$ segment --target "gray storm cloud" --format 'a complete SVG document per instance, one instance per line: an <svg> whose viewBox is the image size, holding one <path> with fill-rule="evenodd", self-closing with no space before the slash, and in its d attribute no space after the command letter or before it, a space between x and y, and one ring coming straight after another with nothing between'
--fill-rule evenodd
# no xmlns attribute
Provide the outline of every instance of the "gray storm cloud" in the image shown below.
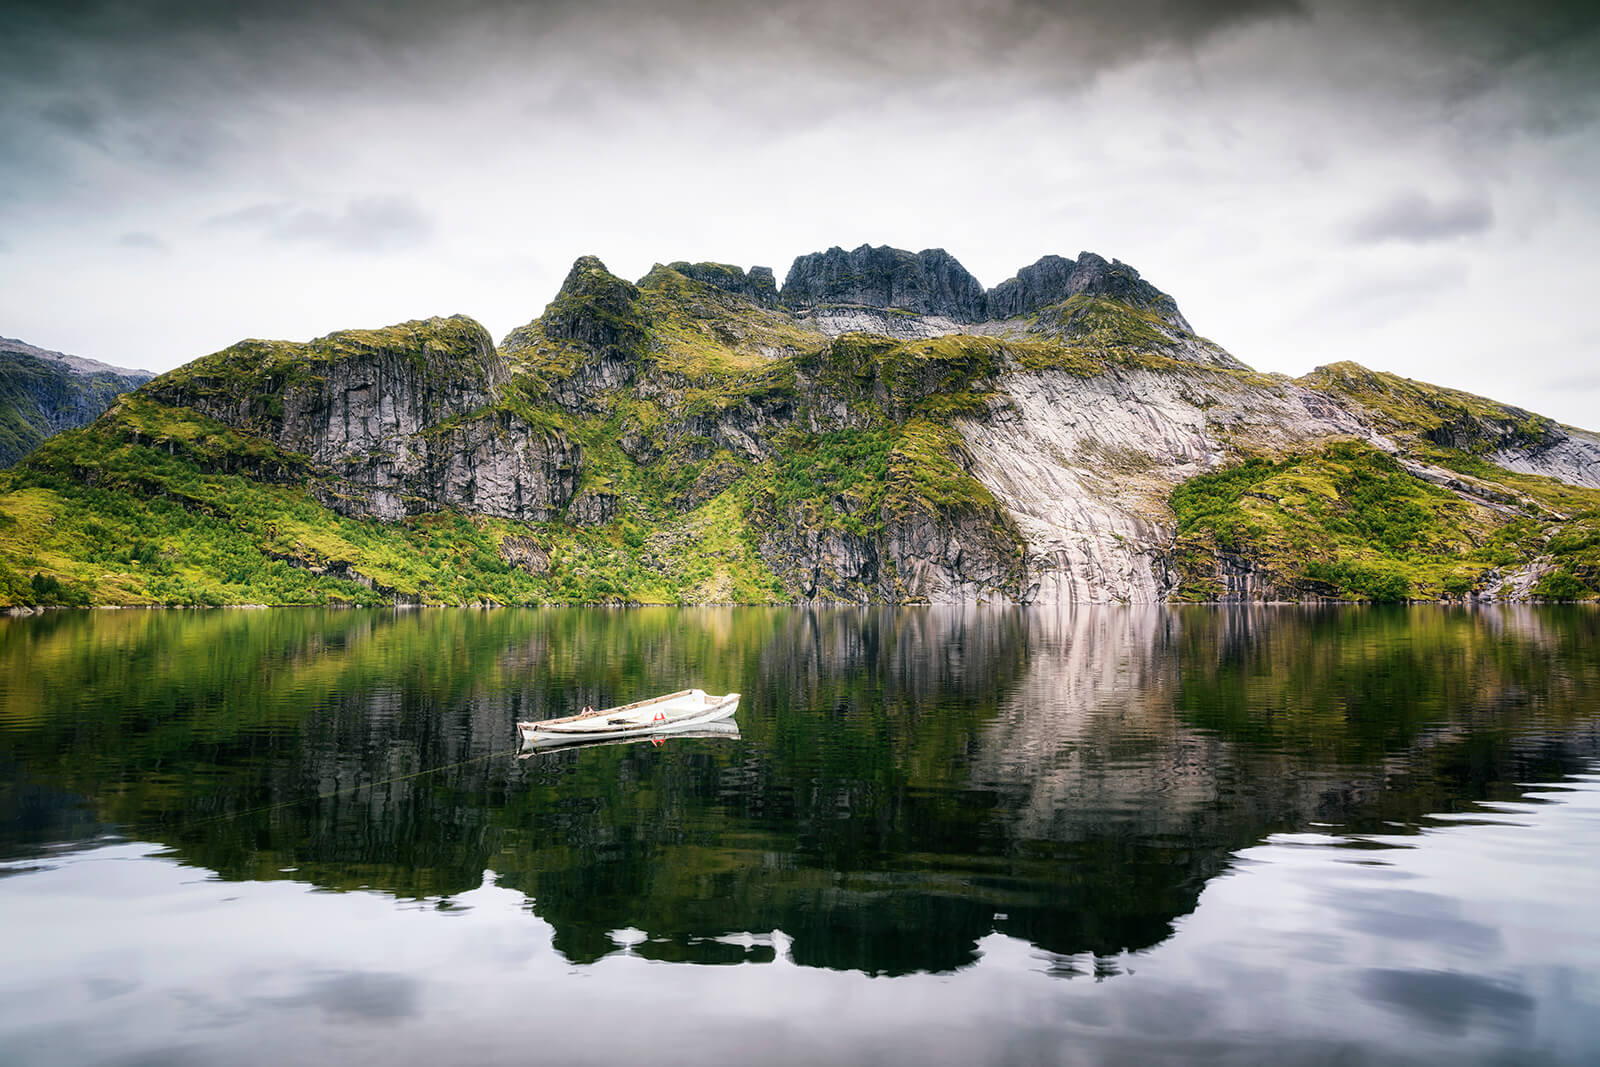
<svg viewBox="0 0 1600 1067"><path fill-rule="evenodd" d="M334 211L311 207L299 207L286 202L256 203L206 219L206 227L250 231L281 242L310 242L362 253L390 252L426 244L432 236L435 224L414 198L406 195L374 195L352 199Z"/></svg>
<svg viewBox="0 0 1600 1067"><path fill-rule="evenodd" d="M331 113L385 99L396 109L418 100L457 96L468 106L477 87L522 95L536 116L558 107L715 114L748 125L820 121L914 93L945 109L994 106L977 91L1024 100L1083 87L1104 73L1157 54L1182 58L1204 43L1252 25L1282 21L1305 25L1310 53L1262 57L1279 90L1359 76L1363 91L1429 97L1446 110L1515 78L1529 97L1506 121L1558 129L1587 115L1582 102L1600 83L1597 4L1352 0L1073 0L784 0L756 5L730 0L548 0L544 2L400 0L286 0L271 4L219 4L207 1L21 0L0 8L0 37L18 43L0 67L0 163L22 184L59 180L85 149L172 170L204 171L250 155L286 121L284 103ZM1412 63L1372 63L1363 58L1398 43Z"/></svg>
<svg viewBox="0 0 1600 1067"><path fill-rule="evenodd" d="M122 247L153 252L166 252L170 250L169 245L157 235L147 232L135 231L122 234L117 239L117 244Z"/></svg>
<svg viewBox="0 0 1600 1067"><path fill-rule="evenodd" d="M1439 93L1471 94L1512 69L1566 54L1600 25L1594 4L1548 2L1514 3L1420 0L1398 5L1369 0L950 0L786 0L754 5L737 0L548 0L544 2L399 0L285 0L272 4L218 4L204 0L144 2L20 0L0 12L0 33L28 45L10 53L0 83L38 96L41 116L83 136L101 124L103 111L135 111L174 101L203 102L199 86L221 93L287 89L350 89L375 82L392 85L515 70L537 78L542 63L561 73L586 72L592 80L686 90L715 78L715 71L762 71L768 80L845 78L866 85L925 86L976 74L1048 84L1072 84L1160 49L1186 49L1242 25L1285 17L1311 23L1334 53L1360 51L1363 39L1401 38L1441 73ZM1584 63L1572 63L1571 77L1596 81Z"/></svg>
<svg viewBox="0 0 1600 1067"><path fill-rule="evenodd" d="M1483 195L1471 195L1434 197L1417 190L1407 190L1390 197L1352 222L1348 231L1356 242L1369 243L1393 240L1420 243L1450 240L1484 232L1494 224L1493 204Z"/></svg>

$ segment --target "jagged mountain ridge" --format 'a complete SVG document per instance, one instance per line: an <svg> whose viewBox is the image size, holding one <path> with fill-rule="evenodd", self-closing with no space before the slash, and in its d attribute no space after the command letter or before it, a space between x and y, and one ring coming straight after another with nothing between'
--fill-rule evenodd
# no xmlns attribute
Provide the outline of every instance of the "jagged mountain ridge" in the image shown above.
<svg viewBox="0 0 1600 1067"><path fill-rule="evenodd" d="M897 310L942 317L962 325L1019 318L1082 293L1114 299L1138 309L1156 313L1177 329L1193 332L1171 298L1141 278L1136 270L1118 260L1109 262L1093 252L1082 252L1077 260L1048 254L988 291L950 254L940 247L915 253L883 246L862 245L848 252L839 247L795 258L778 298L780 305L794 311L842 304Z"/></svg>
<svg viewBox="0 0 1600 1067"><path fill-rule="evenodd" d="M1008 333L1045 332L1021 320L1081 295L1110 299L1153 316L1160 330L1172 332L1172 340L1194 333L1172 298L1141 278L1137 270L1118 260L1108 261L1093 252L1082 252L1076 260L1049 254L988 290L949 253L937 248L916 252L864 244L848 252L840 247L796 257L780 290L773 287L770 267L752 267L748 278L740 268L724 264L675 262L669 267L693 279L748 297L765 308L782 308L831 336L859 330L910 339L962 332ZM1188 358L1235 363L1224 351L1208 343L1189 347Z"/></svg>
<svg viewBox="0 0 1600 1067"><path fill-rule="evenodd" d="M8 467L53 433L89 424L109 406L117 394L130 390L155 376L150 372L116 367L90 359L41 348L13 338L0 337L0 467Z"/></svg>
<svg viewBox="0 0 1600 1067"><path fill-rule="evenodd" d="M15 603L51 580L80 600L317 600L1043 602L1341 598L1588 596L1600 589L1600 438L1491 401L1342 365L1295 380L1255 373L1190 330L1173 300L1121 263L1049 256L986 292L948 255L863 248L798 257L780 291L767 270L689 263L660 264L634 284L581 256L544 313L494 346L481 326L461 316L330 335L306 344L249 341L191 363L127 397L88 430L53 441L1 487L0 588ZM912 328L848 330L850 316ZM140 499L161 516L122 517Z"/></svg>

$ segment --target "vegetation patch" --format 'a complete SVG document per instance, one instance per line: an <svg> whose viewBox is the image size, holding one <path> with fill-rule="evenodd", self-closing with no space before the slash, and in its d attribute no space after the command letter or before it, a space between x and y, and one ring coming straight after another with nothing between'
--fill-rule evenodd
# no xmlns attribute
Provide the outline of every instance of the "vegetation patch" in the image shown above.
<svg viewBox="0 0 1600 1067"><path fill-rule="evenodd" d="M875 429L835 431L817 434L793 432L782 439L777 450L778 458L757 469L757 476L765 481L772 504L781 512L789 512L800 504L808 525L817 529L840 528L868 538L882 534L882 510L890 468L890 452L896 445L895 428L885 425Z"/></svg>
<svg viewBox="0 0 1600 1067"><path fill-rule="evenodd" d="M1408 473L1390 456L1359 442L1342 442L1313 453L1277 460L1253 459L1230 469L1188 480L1170 497L1178 522L1178 558L1185 577L1179 593L1199 600L1218 594L1218 553L1238 558L1280 588L1341 599L1383 601L1453 597L1487 589L1485 584L1493 572L1527 563L1549 548L1539 526L1525 517L1470 501Z"/></svg>
<svg viewBox="0 0 1600 1067"><path fill-rule="evenodd" d="M993 384L1010 362L1008 353L1014 343L990 337L957 334L905 342L874 334L850 333L835 338L825 349L803 354L794 362L798 370L836 396L861 398L881 416L897 421L922 416L950 418L960 415L976 415L987 409L994 396Z"/></svg>
<svg viewBox="0 0 1600 1067"><path fill-rule="evenodd" d="M742 297L688 277L669 267L657 266L640 283L641 307L650 317L652 328L650 357L658 370L694 382L752 374L768 367L775 359L823 348L827 338L759 307ZM722 265L700 264L703 269ZM732 274L737 268L724 268Z"/></svg>
<svg viewBox="0 0 1600 1067"><path fill-rule="evenodd" d="M1060 303L1041 309L1035 317L1033 330L1095 349L1161 351L1173 345L1172 329L1157 314L1101 297L1079 293Z"/></svg>
<svg viewBox="0 0 1600 1067"><path fill-rule="evenodd" d="M1006 514L989 490L971 474L964 463L965 446L958 431L947 425L918 417L903 424L896 435L888 466L891 506L900 509L921 506L946 515Z"/></svg>
<svg viewBox="0 0 1600 1067"><path fill-rule="evenodd" d="M1389 431L1469 454L1484 453L1500 448L1536 444L1546 439L1555 424L1549 419L1475 395L1372 370L1346 360L1322 367L1298 380L1300 384L1351 399L1375 415L1379 424Z"/></svg>

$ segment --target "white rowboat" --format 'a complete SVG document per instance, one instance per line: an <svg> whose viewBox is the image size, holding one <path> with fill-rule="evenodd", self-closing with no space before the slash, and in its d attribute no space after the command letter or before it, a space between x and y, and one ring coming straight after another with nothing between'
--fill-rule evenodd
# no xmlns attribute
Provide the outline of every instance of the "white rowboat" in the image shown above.
<svg viewBox="0 0 1600 1067"><path fill-rule="evenodd" d="M673 726L651 731L648 735L621 737L582 735L563 736L558 734L541 734L523 742L517 753L517 759L527 759L542 753L606 746L620 746L650 742L659 745L668 740L697 739L719 739L738 740L741 736L738 724L730 719L682 726Z"/></svg>
<svg viewBox="0 0 1600 1067"><path fill-rule="evenodd" d="M518 722L517 728L524 743L589 740L642 736L715 722L733 716L740 696L737 692L720 697L696 688L611 708L548 720Z"/></svg>

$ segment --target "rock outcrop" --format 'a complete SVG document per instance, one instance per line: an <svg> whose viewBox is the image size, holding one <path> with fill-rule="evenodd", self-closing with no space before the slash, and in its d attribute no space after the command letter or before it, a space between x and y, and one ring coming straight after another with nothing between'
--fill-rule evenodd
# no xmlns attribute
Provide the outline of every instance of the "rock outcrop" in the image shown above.
<svg viewBox="0 0 1600 1067"><path fill-rule="evenodd" d="M793 312L838 307L867 308L938 317L951 325L942 332L956 332L961 325L1020 318L1081 294L1108 299L1157 316L1176 331L1193 332L1172 298L1141 278L1138 271L1120 261L1109 261L1091 252L1082 252L1077 260L1049 254L988 291L950 254L940 248L914 253L899 249L863 245L848 252L838 247L795 258L777 302ZM703 280L718 284L709 273Z"/></svg>
<svg viewBox="0 0 1600 1067"><path fill-rule="evenodd" d="M1035 336L1081 344L1137 347L1188 362L1243 368L1242 364L1218 346L1195 335L1173 298L1140 277L1138 271L1124 263L1083 251L1076 260L1048 255L988 291L942 248L918 252L864 245L847 253L839 247L795 258L777 304L827 336L866 331L909 341L964 332L1017 336Z"/></svg>
<svg viewBox="0 0 1600 1067"><path fill-rule="evenodd" d="M601 396L632 382L649 341L651 321L642 307L639 288L610 273L598 258L584 255L575 262L556 297L538 319L508 334L501 347L506 358L542 378L556 389L556 399L565 408L598 411Z"/></svg>
<svg viewBox="0 0 1600 1067"><path fill-rule="evenodd" d="M896 582L884 598L892 602L938 603L1025 602L1027 591L1022 582L1025 573L1027 545L1020 543L1011 515L998 511L946 511L920 504L891 510L886 517L884 538L888 557L893 563Z"/></svg>
<svg viewBox="0 0 1600 1067"><path fill-rule="evenodd" d="M1109 261L1091 252L1082 252L1076 261L1053 255L1046 256L989 290L986 296L985 319L1003 320L1027 315L1080 294L1103 297L1158 316L1176 330L1193 332L1172 298L1141 278L1138 271L1120 261Z"/></svg>
<svg viewBox="0 0 1600 1067"><path fill-rule="evenodd" d="M980 283L952 256L941 248L914 253L892 248L863 245L848 252L836 246L824 252L797 257L789 271L779 298L781 306L796 311L835 305L854 305L940 316L958 323L972 323L984 319L984 290Z"/></svg>
<svg viewBox="0 0 1600 1067"><path fill-rule="evenodd" d="M801 313L805 321L827 336L836 337L849 333L868 333L904 340L928 339L961 332L962 325L944 316L913 314L898 310L851 305L833 305L820 307Z"/></svg>
<svg viewBox="0 0 1600 1067"><path fill-rule="evenodd" d="M1226 372L1196 372L1179 376L1128 366L1089 378L1057 371L1013 373L1003 378L1003 400L979 417L957 421L973 459L974 473L1015 519L1025 544L1027 574L1018 598L1027 602L1097 602L1156 603L1169 598L1177 588L1178 574L1172 558L1177 528L1167 501L1173 489L1188 479L1226 465L1242 452L1275 452L1331 440L1371 435L1372 429L1298 385L1248 382Z"/></svg>
<svg viewBox="0 0 1600 1067"><path fill-rule="evenodd" d="M618 499L615 493L591 489L586 489L574 496L567 508L567 521L576 526L606 526L616 517Z"/></svg>
<svg viewBox="0 0 1600 1067"><path fill-rule="evenodd" d="M1600 435L1571 428L1561 427L1547 439L1538 443L1500 447L1487 455L1489 461L1504 468L1521 473L1548 476L1570 484L1600 489Z"/></svg>

